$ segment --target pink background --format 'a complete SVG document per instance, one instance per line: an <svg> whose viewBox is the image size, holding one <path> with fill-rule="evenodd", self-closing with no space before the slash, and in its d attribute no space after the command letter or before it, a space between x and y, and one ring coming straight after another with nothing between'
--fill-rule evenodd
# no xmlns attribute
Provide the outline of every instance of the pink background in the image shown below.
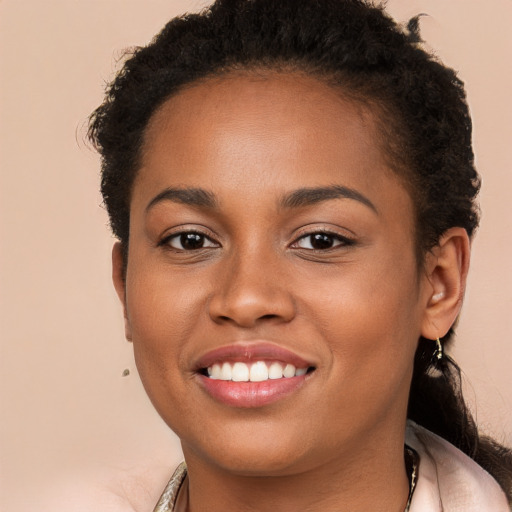
<svg viewBox="0 0 512 512"><path fill-rule="evenodd" d="M126 46L146 43L172 15L206 5L207 1L163 0L51 0L0 0L0 166L0 265L1 337L0 508L7 511L86 510L84 495L103 504L101 510L114 510L120 487L129 486L142 502L156 495L180 457L178 441L153 411L137 376L130 345L124 341L121 310L110 281L110 252L112 241L98 191L98 157L84 142L87 115L102 101L102 83L111 78ZM423 38L446 63L458 69L467 86L474 123L474 141L478 167L483 177L482 224L473 247L472 269L454 354L465 373L466 394L483 430L512 444L512 273L511 269L512 223L510 200L512 189L512 102L511 39L512 2L508 0L389 0L389 11L404 22L421 11L430 14L421 20Z"/></svg>

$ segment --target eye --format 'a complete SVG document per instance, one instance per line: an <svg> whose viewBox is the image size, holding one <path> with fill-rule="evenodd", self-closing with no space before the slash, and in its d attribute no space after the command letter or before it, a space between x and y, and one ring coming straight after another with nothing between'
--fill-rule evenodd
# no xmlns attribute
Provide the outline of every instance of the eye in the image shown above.
<svg viewBox="0 0 512 512"><path fill-rule="evenodd" d="M314 233L311 233L300 238L294 243L294 246L304 249L311 250L326 250L341 246L353 245L353 241L345 237L336 234L324 232L318 232Z"/></svg>
<svg viewBox="0 0 512 512"><path fill-rule="evenodd" d="M166 245L174 249L182 251L191 251L211 247L218 247L218 245L205 235L201 233L193 231L181 232L168 237L161 241L161 245Z"/></svg>

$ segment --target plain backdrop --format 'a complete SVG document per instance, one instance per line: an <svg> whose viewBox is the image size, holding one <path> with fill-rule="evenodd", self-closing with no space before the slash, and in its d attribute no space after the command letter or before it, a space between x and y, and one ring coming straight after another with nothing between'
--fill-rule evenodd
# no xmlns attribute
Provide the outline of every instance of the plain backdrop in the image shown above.
<svg viewBox="0 0 512 512"><path fill-rule="evenodd" d="M1 333L0 509L7 511L43 510L42 495L60 492L74 478L95 488L129 484L133 468L145 472L156 489L145 491L157 494L181 456L178 441L153 410L143 390L134 365L131 346L124 340L122 314L110 280L110 251L113 242L98 191L99 158L84 141L88 114L102 101L104 82L111 79L127 46L146 44L170 17L185 11L194 11L208 2L177 0L0 0L0 277ZM431 49L446 63L456 68L465 82L474 122L474 142L478 168L484 180L481 196L482 223L474 244L470 279L453 355L465 372L466 395L483 430L512 444L512 255L512 216L509 209L512 189L512 101L511 36L512 0L389 0L389 11L402 22L419 13L429 14L421 19L422 34Z"/></svg>

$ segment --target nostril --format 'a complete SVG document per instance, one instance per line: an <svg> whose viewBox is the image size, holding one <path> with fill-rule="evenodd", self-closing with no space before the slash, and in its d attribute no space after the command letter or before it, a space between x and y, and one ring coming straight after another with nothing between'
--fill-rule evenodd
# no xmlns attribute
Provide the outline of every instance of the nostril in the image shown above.
<svg viewBox="0 0 512 512"><path fill-rule="evenodd" d="M279 318L279 316L275 314L265 314L267 315L263 315L259 318L262 320L269 320L277 318Z"/></svg>
<svg viewBox="0 0 512 512"><path fill-rule="evenodd" d="M261 322L275 321L279 321L282 317L278 314L251 315L246 312L233 312L233 315L218 315L213 318L218 323L228 323L233 322L243 327L253 327Z"/></svg>

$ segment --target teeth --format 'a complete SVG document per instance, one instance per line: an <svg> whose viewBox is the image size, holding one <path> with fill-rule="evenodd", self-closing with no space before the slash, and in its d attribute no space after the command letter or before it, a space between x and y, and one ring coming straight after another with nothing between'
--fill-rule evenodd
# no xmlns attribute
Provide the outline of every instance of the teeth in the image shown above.
<svg viewBox="0 0 512 512"><path fill-rule="evenodd" d="M244 363L240 362L236 362L232 368L232 380L236 382L245 382L249 381L249 367ZM227 364L229 363L224 363Z"/></svg>
<svg viewBox="0 0 512 512"><path fill-rule="evenodd" d="M250 382L259 382L263 381L268 380L269 376L269 370L266 365L263 361L259 361L251 366L250 373Z"/></svg>
<svg viewBox="0 0 512 512"><path fill-rule="evenodd" d="M289 378L295 376L295 373L296 369L294 365L288 364L287 364L283 372L283 376Z"/></svg>
<svg viewBox="0 0 512 512"><path fill-rule="evenodd" d="M275 362L270 365L269 370L269 376L268 374L269 379L279 379L283 377L283 368L281 364L276 362Z"/></svg>
<svg viewBox="0 0 512 512"><path fill-rule="evenodd" d="M230 363L224 362L221 368L220 379L223 380L232 380L232 371Z"/></svg>
<svg viewBox="0 0 512 512"><path fill-rule="evenodd" d="M264 361L257 361L251 365L241 362L236 362L233 364L226 362L221 364L217 363L207 368L207 373L210 378L214 380L222 380L238 382L259 382L284 378L290 378L296 376L304 376L307 372L307 368L297 368L291 364L284 365L278 362L273 362L269 365Z"/></svg>
<svg viewBox="0 0 512 512"><path fill-rule="evenodd" d="M219 364L214 364L213 366L208 368L208 375L213 379L221 379L221 368Z"/></svg>

